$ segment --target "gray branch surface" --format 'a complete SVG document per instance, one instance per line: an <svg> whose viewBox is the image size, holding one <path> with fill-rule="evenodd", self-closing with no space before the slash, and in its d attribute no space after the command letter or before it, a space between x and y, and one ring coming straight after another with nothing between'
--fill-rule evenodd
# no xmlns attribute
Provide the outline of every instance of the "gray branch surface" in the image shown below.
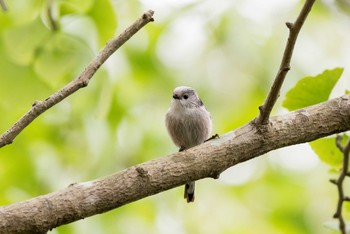
<svg viewBox="0 0 350 234"><path fill-rule="evenodd" d="M217 178L221 172L232 166L264 154L269 151L291 145L307 142L330 135L350 130L350 94L316 105L298 110L281 116L272 117L268 125L257 125L253 120L244 126L203 144L185 151L166 156L131 167L106 177L88 182L74 184L60 191L41 196L22 202L6 206L0 208L0 233L45 233L52 228L91 216L102 213L141 199L184 184L188 181L193 181L208 177Z"/></svg>
<svg viewBox="0 0 350 234"><path fill-rule="evenodd" d="M36 101L32 104L32 108L22 117L10 128L6 132L0 136L0 148L4 146L12 143L16 136L20 133L33 121L40 115L47 110L80 89L87 86L90 80L102 64L118 49L128 40L144 26L148 23L153 21L152 17L154 13L151 9L149 11L143 14L141 18L137 20L115 39L110 40L101 52L97 56L85 69L78 77L69 83L64 87L60 90L50 96L43 101Z"/></svg>

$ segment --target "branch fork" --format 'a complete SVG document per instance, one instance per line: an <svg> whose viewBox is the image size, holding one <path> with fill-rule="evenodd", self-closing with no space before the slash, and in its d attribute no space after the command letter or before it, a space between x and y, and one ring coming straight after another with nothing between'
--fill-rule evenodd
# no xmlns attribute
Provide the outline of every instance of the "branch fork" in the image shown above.
<svg viewBox="0 0 350 234"><path fill-rule="evenodd" d="M342 234L346 234L346 226L342 213L343 202L348 202L350 201L350 197L344 195L344 192L343 183L346 177L350 175L349 168L349 161L350 145L350 141L349 139L345 146L341 145L342 137L343 136L337 135L336 140L336 145L341 152L343 153L343 164L341 172L338 178L339 179L331 179L330 182L336 185L338 190L338 202L336 211L334 215L333 214L333 218L339 219L339 230L340 230Z"/></svg>
<svg viewBox="0 0 350 234"><path fill-rule="evenodd" d="M265 125L269 122L269 118L272 110L279 96L280 90L287 74L290 69L290 63L296 41L299 33L302 27L305 20L310 12L315 0L306 0L306 1L299 15L294 23L288 22L287 21L286 25L289 30L289 35L280 66L268 95L263 105L259 106L259 114L255 121L256 125Z"/></svg>

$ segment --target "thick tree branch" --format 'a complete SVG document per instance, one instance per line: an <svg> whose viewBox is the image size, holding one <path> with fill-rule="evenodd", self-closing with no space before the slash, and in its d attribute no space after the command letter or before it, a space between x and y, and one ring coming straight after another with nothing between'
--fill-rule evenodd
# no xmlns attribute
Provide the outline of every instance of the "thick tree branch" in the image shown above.
<svg viewBox="0 0 350 234"><path fill-rule="evenodd" d="M122 33L116 38L109 41L105 47L89 65L85 69L78 77L69 83L64 87L60 90L50 96L43 101L35 101L33 104L31 109L22 117L10 128L6 132L0 136L0 148L8 144L11 144L17 135L27 126L41 114L47 110L75 92L80 89L87 86L90 80L102 64L119 48L137 32L144 26L149 22L154 21L152 17L154 13L151 9L149 11L143 14L141 18L136 21L130 26Z"/></svg>
<svg viewBox="0 0 350 234"><path fill-rule="evenodd" d="M290 69L290 63L296 41L299 33L301 29L306 18L311 10L315 0L306 0L306 1L299 15L294 23L287 22L286 24L289 30L289 37L286 45L281 63L278 71L268 95L263 105L259 107L260 112L256 120L256 124L267 124L269 119L270 114L274 105L278 99L281 87L285 79L287 73Z"/></svg>
<svg viewBox="0 0 350 234"><path fill-rule="evenodd" d="M256 123L252 121L244 126L194 148L150 161L128 168L109 176L89 182L74 184L60 191L45 195L22 202L6 206L0 208L0 233L44 233L52 228L94 215L102 213L154 194L182 185L188 181L192 181L208 177L217 178L221 172L234 165L262 155L269 151L291 145L307 142L330 135L350 130L350 94L316 105L298 110L284 115L271 118L269 124L256 127Z"/></svg>

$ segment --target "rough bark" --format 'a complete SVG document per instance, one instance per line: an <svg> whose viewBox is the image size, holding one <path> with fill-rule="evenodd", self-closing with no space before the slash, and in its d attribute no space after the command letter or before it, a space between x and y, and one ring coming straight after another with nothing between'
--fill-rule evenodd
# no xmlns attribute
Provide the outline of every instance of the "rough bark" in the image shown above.
<svg viewBox="0 0 350 234"><path fill-rule="evenodd" d="M105 212L143 198L184 184L188 181L192 181L208 177L217 178L221 172L232 166L264 154L269 151L291 145L307 142L330 135L350 130L350 94L316 105L298 110L284 115L270 118L269 125L256 125L254 120L240 128L220 136L219 138L182 152L176 153L137 165L103 178L88 182L74 184L60 191L41 196L22 202L6 206L0 208L0 233L44 233L52 228L94 215Z"/></svg>

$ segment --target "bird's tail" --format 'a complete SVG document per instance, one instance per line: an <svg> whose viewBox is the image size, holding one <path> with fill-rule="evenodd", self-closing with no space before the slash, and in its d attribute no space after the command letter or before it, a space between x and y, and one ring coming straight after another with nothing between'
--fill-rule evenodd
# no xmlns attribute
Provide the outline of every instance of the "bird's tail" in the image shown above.
<svg viewBox="0 0 350 234"><path fill-rule="evenodd" d="M194 202L195 196L194 197L195 187L195 182L190 182L185 184L184 197L187 201L188 203L190 202Z"/></svg>

